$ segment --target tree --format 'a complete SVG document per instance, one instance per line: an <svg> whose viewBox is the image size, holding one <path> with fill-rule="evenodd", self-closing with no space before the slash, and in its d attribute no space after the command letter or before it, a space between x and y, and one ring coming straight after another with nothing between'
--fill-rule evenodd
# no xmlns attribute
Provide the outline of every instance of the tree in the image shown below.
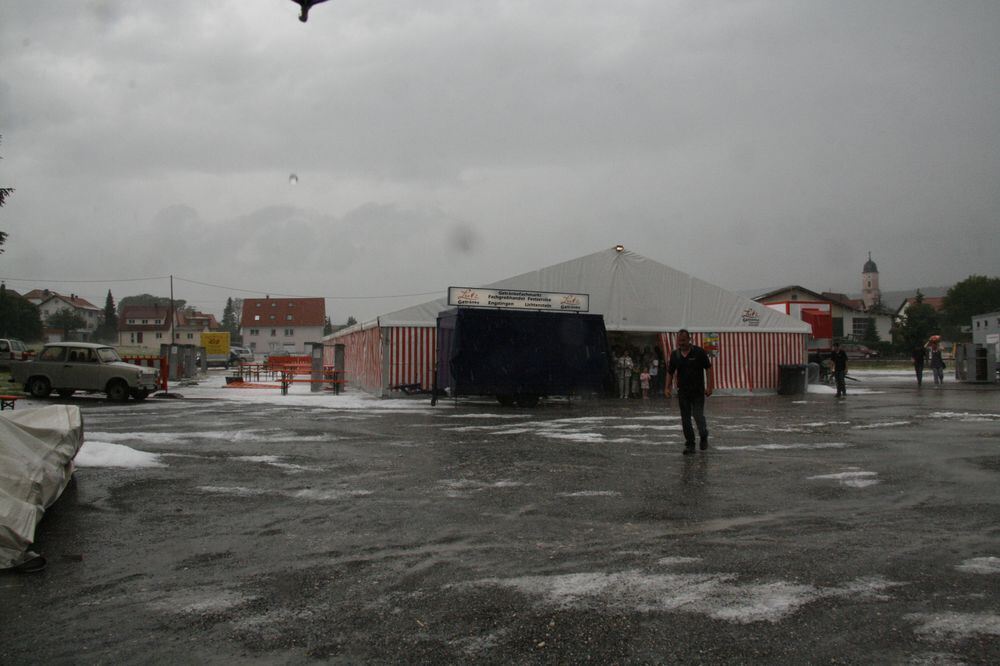
<svg viewBox="0 0 1000 666"><path fill-rule="evenodd" d="M48 317L45 324L51 328L63 329L63 339L68 340L72 332L86 326L86 321L77 313L71 308L65 307Z"/></svg>
<svg viewBox="0 0 1000 666"><path fill-rule="evenodd" d="M221 324L222 330L228 332L232 335L236 334L238 330L238 326L232 297L228 297L223 313Z"/></svg>
<svg viewBox="0 0 1000 666"><path fill-rule="evenodd" d="M902 346L904 351L925 344L930 336L939 330L939 323L937 313L934 308L923 301L923 294L918 290L914 302L905 311L904 320L899 328L899 337L898 341Z"/></svg>
<svg viewBox="0 0 1000 666"><path fill-rule="evenodd" d="M329 316L325 316L324 322L323 335L330 335L333 331L333 326Z"/></svg>
<svg viewBox="0 0 1000 666"><path fill-rule="evenodd" d="M115 301L109 288L106 298L103 314L103 320L101 324L97 329L95 333L96 338L103 341L113 341L117 339L118 327L118 317L116 312Z"/></svg>
<svg viewBox="0 0 1000 666"><path fill-rule="evenodd" d="M2 208L5 203L8 196L14 192L14 188L4 187L0 187L0 208ZM0 253L4 252L3 246L8 236L6 232L0 230Z"/></svg>
<svg viewBox="0 0 1000 666"><path fill-rule="evenodd" d="M350 326L354 325L358 322L357 321L353 316L349 316L346 322L345 326Z"/></svg>
<svg viewBox="0 0 1000 666"><path fill-rule="evenodd" d="M126 296L119 301L119 311L127 306L158 306L166 308L170 308L170 298L155 296L148 294L142 294L134 296ZM186 306L186 300L180 299L174 299L174 307L175 311L180 311Z"/></svg>
<svg viewBox="0 0 1000 666"><path fill-rule="evenodd" d="M0 337L13 337L29 342L41 340L43 336L43 329L39 308L22 297L7 292L5 285L0 284Z"/></svg>
<svg viewBox="0 0 1000 666"><path fill-rule="evenodd" d="M962 281L957 283L948 290L943 303L943 314L946 322L956 326L970 326L972 316L1000 310L1000 277L991 277L976 275L972 275Z"/></svg>

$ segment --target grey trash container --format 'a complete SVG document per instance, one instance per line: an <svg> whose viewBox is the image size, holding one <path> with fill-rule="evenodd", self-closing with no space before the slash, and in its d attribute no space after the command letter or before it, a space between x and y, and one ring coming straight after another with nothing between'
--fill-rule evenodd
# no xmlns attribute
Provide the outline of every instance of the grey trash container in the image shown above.
<svg viewBox="0 0 1000 666"><path fill-rule="evenodd" d="M806 393L807 379L807 366L804 364L783 364L779 366L779 377L778 394L783 395L800 395Z"/></svg>

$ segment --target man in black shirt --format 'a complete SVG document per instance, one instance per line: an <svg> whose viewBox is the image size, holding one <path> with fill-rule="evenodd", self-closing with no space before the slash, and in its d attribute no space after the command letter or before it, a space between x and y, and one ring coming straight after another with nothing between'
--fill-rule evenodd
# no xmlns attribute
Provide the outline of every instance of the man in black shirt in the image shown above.
<svg viewBox="0 0 1000 666"><path fill-rule="evenodd" d="M845 380L847 369L847 355L845 351L841 349L839 343L835 342L832 347L831 361L833 365L834 375L836 383L837 393L837 397L846 397L846 391Z"/></svg>
<svg viewBox="0 0 1000 666"><path fill-rule="evenodd" d="M714 390L714 376L710 359L703 349L690 343L690 334L685 328L677 333L677 348L671 353L667 368L667 381L665 395L669 398L676 380L679 406L681 411L682 425L685 437L684 455L689 455L695 453L695 436L691 421L693 416L700 436L700 447L703 451L708 448L708 431L704 413L705 398L711 395Z"/></svg>

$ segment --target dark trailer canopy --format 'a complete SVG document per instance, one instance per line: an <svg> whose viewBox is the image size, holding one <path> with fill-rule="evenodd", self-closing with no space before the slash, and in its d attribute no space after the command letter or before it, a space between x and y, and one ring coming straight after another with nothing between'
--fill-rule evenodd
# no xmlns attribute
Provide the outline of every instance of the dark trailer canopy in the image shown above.
<svg viewBox="0 0 1000 666"><path fill-rule="evenodd" d="M439 389L447 389L451 396L494 395L503 403L535 404L539 396L604 393L609 390L611 378L610 354L603 317L595 314L466 308L443 311L437 319L438 362L437 385Z"/></svg>

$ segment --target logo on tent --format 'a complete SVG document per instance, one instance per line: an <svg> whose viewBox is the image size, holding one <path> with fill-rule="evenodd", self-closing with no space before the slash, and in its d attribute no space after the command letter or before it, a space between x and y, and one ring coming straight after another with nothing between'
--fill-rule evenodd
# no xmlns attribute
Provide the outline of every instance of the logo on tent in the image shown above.
<svg viewBox="0 0 1000 666"><path fill-rule="evenodd" d="M748 326L759 326L760 320L760 316L758 312L752 308L746 308L741 315L741 321Z"/></svg>

